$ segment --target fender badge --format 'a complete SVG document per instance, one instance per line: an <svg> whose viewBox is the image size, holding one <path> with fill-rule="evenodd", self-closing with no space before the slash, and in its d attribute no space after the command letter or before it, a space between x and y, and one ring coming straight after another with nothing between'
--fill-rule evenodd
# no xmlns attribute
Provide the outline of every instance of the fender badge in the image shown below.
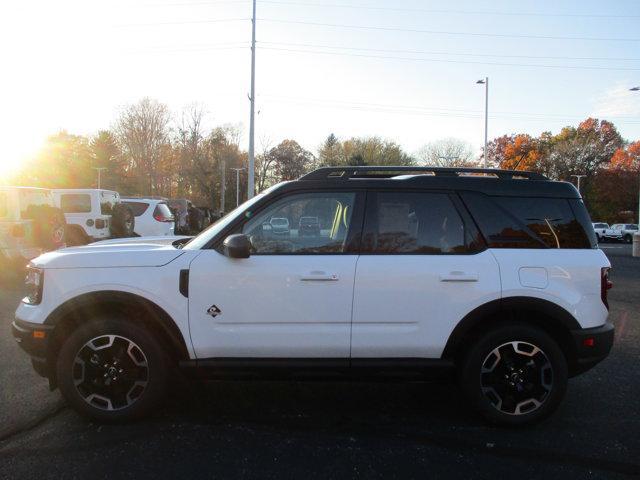
<svg viewBox="0 0 640 480"><path fill-rule="evenodd" d="M221 314L221 310L215 305L213 305L207 310L207 314L215 318L217 316L220 314Z"/></svg>

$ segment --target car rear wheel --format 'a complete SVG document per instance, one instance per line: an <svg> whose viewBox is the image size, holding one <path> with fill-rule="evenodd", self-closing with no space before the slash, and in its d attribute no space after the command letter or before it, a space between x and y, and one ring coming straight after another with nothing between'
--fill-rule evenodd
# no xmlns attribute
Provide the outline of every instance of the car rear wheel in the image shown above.
<svg viewBox="0 0 640 480"><path fill-rule="evenodd" d="M567 362L557 343L542 330L523 324L499 327L485 334L474 344L463 362L460 374L460 385L473 406L490 422L501 425L512 426L534 423L543 419L555 411L565 394L567 382Z"/></svg>
<svg viewBox="0 0 640 480"><path fill-rule="evenodd" d="M630 234L626 234L624 238L625 243L629 244L632 243L632 236Z"/></svg>
<svg viewBox="0 0 640 480"><path fill-rule="evenodd" d="M106 422L124 421L143 416L151 411L163 399L166 386L166 361L161 347L149 332L128 322L117 319L101 319L92 321L78 328L63 344L57 362L57 376L60 389L65 399L77 412L96 420Z"/></svg>

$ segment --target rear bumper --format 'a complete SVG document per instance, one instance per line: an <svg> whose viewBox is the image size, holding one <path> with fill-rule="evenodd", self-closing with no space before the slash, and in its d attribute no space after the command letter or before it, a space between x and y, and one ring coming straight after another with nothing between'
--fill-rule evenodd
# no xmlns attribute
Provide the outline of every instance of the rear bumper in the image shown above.
<svg viewBox="0 0 640 480"><path fill-rule="evenodd" d="M18 344L30 357L34 368L38 374L44 377L51 377L48 366L47 357L48 348L52 331L52 326L32 323L17 319L11 325L12 334L15 340Z"/></svg>
<svg viewBox="0 0 640 480"><path fill-rule="evenodd" d="M572 365L571 372L574 376L590 369L607 357L613 345L615 328L612 323L608 322L601 326L593 328L574 330L570 331L575 351L575 360Z"/></svg>

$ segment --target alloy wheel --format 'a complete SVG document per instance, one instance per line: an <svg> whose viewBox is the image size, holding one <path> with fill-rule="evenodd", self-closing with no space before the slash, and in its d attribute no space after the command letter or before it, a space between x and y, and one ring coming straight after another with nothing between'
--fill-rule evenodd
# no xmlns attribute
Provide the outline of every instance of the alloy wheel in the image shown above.
<svg viewBox="0 0 640 480"><path fill-rule="evenodd" d="M553 387L553 369L548 357L542 349L530 343L522 341L512 341L498 346L487 355L482 364L480 376L482 393L497 410L503 413L511 415L522 415L530 413L540 408L549 396Z"/></svg>
<svg viewBox="0 0 640 480"><path fill-rule="evenodd" d="M85 343L76 354L72 368L72 376L75 387L80 395L89 405L100 410L111 411L124 409L134 404L142 395L146 388L149 381L149 368L147 358L142 350L136 343L129 339L118 335L103 335L94 338Z"/></svg>

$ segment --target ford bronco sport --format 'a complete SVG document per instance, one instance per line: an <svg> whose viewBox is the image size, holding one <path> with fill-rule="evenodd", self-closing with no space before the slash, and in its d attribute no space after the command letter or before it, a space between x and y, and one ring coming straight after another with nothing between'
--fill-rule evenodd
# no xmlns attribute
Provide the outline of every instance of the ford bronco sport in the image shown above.
<svg viewBox="0 0 640 480"><path fill-rule="evenodd" d="M28 279L29 292L17 310L12 334L31 357L35 370L49 380L78 412L106 422L142 416L163 399L172 367L217 378L382 378L423 379L434 373L455 375L471 406L493 423L519 425L538 421L552 413L563 398L568 378L589 369L606 357L613 344L613 327L608 317L609 262L597 245L590 219L577 191L571 183L550 181L540 174L496 170L411 167L328 167L273 187L251 199L185 244L163 245L140 241L62 249L39 256L32 262ZM268 226L273 218L287 218L290 225L298 225L302 217L317 217L322 227L312 235L276 234Z"/></svg>

